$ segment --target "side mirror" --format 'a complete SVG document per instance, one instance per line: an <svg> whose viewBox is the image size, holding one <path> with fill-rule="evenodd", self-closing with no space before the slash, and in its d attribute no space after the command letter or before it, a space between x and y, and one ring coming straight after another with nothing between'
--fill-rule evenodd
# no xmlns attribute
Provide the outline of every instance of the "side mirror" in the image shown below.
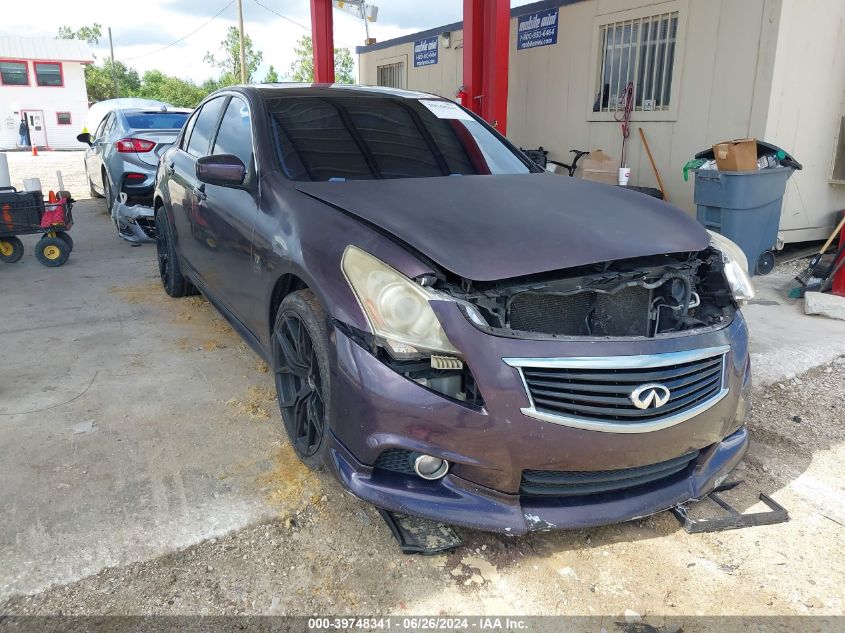
<svg viewBox="0 0 845 633"><path fill-rule="evenodd" d="M246 167L240 159L233 155L222 154L200 157L196 163L196 176L202 182L214 185L234 187L243 185L246 174Z"/></svg>
<svg viewBox="0 0 845 633"><path fill-rule="evenodd" d="M92 147L92 141L90 133L85 132L80 134L76 138L80 143L84 143Z"/></svg>

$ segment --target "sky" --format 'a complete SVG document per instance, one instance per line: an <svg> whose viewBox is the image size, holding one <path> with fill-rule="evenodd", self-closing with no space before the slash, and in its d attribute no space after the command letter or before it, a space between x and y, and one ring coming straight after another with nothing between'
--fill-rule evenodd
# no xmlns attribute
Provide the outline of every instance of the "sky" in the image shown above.
<svg viewBox="0 0 845 633"><path fill-rule="evenodd" d="M27 0L25 9L6 10L0 29L0 34L11 35L54 36L62 25L75 29L96 22L103 26L104 38L92 49L99 60L109 55L106 28L111 26L116 58L142 73L151 69L157 69L171 75L200 82L217 74L203 59L206 52L218 53L229 26L237 25L237 0L149 0L130 2L123 0ZM282 78L287 74L294 59L293 50L296 40L303 35L310 34L310 5L308 0L243 0L245 29L256 49L263 52L264 60L256 75L259 80L264 78L271 63ZM377 22L370 25L370 36L380 41L458 21L462 13L463 0L374 0L379 9ZM365 35L363 22L350 15L334 10L334 29L336 46L348 46L353 53L355 45L362 45ZM533 0L512 0L512 7L527 4Z"/></svg>

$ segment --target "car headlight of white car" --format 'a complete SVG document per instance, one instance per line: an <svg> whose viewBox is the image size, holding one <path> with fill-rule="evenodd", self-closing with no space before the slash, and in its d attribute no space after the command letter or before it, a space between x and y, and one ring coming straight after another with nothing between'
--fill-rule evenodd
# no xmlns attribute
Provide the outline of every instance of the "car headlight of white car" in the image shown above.
<svg viewBox="0 0 845 633"><path fill-rule="evenodd" d="M359 248L349 245L343 255L341 265L343 272L368 320L373 332L393 357L398 359L417 358L435 353L454 355L461 354L449 340L429 302L433 299L443 298L435 291L421 286L380 260Z"/></svg>
<svg viewBox="0 0 845 633"><path fill-rule="evenodd" d="M724 266L724 273L735 299L741 303L754 299L757 294L749 274L747 257L738 245L726 237L712 231L708 231L711 237L710 245L721 253Z"/></svg>

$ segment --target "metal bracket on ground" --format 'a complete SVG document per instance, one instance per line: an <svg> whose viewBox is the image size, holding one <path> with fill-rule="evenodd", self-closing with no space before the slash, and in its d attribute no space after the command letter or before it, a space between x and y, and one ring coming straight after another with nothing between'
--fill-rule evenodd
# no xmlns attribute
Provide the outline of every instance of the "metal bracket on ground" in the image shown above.
<svg viewBox="0 0 845 633"><path fill-rule="evenodd" d="M716 518L694 519L689 514L689 507L685 504L672 508L672 512L682 525L686 532L693 533L713 532L754 526L775 524L788 521L788 511L765 493L759 493L759 500L769 507L770 511L743 514L734 508L717 493L733 489L743 481L737 481L724 483L716 487L705 499L710 499L724 510L728 514Z"/></svg>
<svg viewBox="0 0 845 633"><path fill-rule="evenodd" d="M412 554L431 555L451 550L461 546L462 542L460 538L451 527L437 522L412 516L392 512L379 508L379 512L398 542L403 554Z"/></svg>

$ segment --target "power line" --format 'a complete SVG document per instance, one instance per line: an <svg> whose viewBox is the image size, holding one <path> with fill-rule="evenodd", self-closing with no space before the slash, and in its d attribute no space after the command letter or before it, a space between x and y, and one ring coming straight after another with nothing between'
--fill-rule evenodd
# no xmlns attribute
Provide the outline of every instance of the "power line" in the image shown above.
<svg viewBox="0 0 845 633"><path fill-rule="evenodd" d="M139 58L153 55L168 49L190 37L209 24L223 13L227 9L233 5L235 0L230 0L224 7L205 22L190 32L167 45L151 52L138 55L120 60L126 62L131 61Z"/></svg>
<svg viewBox="0 0 845 633"><path fill-rule="evenodd" d="M292 19L276 11L270 7L264 4L259 0L253 0L254 3L277 16L305 30L310 34L312 31L311 27L303 25L303 24ZM336 41L346 47L351 49L356 48L352 45L338 40Z"/></svg>
<svg viewBox="0 0 845 633"><path fill-rule="evenodd" d="M264 4L258 0L253 0L257 5L285 20L311 33L311 28L284 15L276 11L270 7Z"/></svg>

